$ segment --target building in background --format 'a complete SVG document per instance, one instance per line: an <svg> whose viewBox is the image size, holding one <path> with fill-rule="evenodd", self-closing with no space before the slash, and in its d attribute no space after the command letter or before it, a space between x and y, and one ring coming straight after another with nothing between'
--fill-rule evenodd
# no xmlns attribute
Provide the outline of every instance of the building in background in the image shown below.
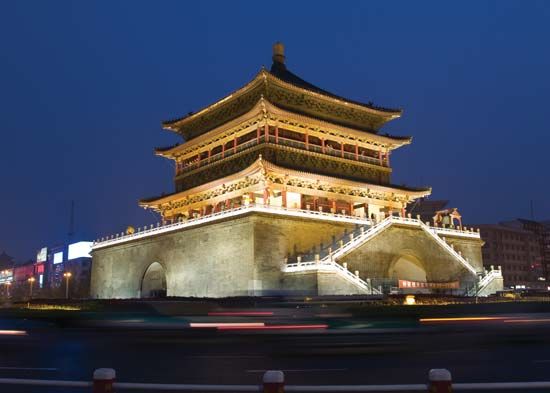
<svg viewBox="0 0 550 393"><path fill-rule="evenodd" d="M10 295L10 288L13 282L13 275L14 261L13 257L9 256L4 250L0 255L0 297L6 297Z"/></svg>
<svg viewBox="0 0 550 393"><path fill-rule="evenodd" d="M413 215L411 216L416 217L419 215L422 221L425 222L429 221L432 222L435 215L439 211L445 210L449 202L448 200L432 200L425 198L420 198L415 201L407 206L407 213Z"/></svg>
<svg viewBox="0 0 550 393"><path fill-rule="evenodd" d="M69 244L54 246L50 248L45 261L37 257L36 267L38 276L37 280L41 278L41 271L45 274L43 279L45 284L41 287L44 297L53 297L57 298L65 296L66 284L66 280L69 280L69 296L75 298L83 298L88 296L89 292L91 265L91 259L90 252L92 243L87 241L81 241ZM69 278L64 273L70 273Z"/></svg>
<svg viewBox="0 0 550 393"><path fill-rule="evenodd" d="M485 243L482 249L484 265L487 270L501 265L505 287L515 289L524 289L547 290L547 283L542 266L543 260L538 238L533 232L524 229L520 226L506 223L488 224L477 225L480 229L482 238Z"/></svg>
<svg viewBox="0 0 550 393"><path fill-rule="evenodd" d="M91 265L92 260L90 254L92 242L81 241L69 244L42 248L37 252L35 260L12 264L11 271L7 266L0 271L0 284L3 290L0 295L17 300L29 299L32 285L32 298L65 298L67 281L69 279L69 297L74 298L85 298L89 296ZM8 281L10 284L1 284ZM6 287L9 286L9 293ZM70 276L65 275L70 272ZM32 283L28 280L33 279Z"/></svg>
<svg viewBox="0 0 550 393"><path fill-rule="evenodd" d="M550 225L546 222L542 222L524 219L516 219L516 220L504 222L501 224L511 227L519 228L531 232L536 239L537 244L541 256L540 263L540 267L542 271L542 275L546 281L550 283Z"/></svg>

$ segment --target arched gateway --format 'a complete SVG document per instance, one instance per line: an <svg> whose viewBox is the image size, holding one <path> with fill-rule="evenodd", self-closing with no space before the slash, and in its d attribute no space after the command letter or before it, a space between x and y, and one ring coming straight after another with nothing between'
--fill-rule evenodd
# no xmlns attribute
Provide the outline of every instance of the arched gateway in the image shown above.
<svg viewBox="0 0 550 393"><path fill-rule="evenodd" d="M408 253L405 253L396 258L390 267L389 272L389 277L396 280L406 280L422 282L427 282L427 276L426 271L421 261L416 257Z"/></svg>
<svg viewBox="0 0 550 393"><path fill-rule="evenodd" d="M166 296L166 275L164 267L158 262L153 262L147 269L144 274L142 279L141 286L141 298L156 297L162 297Z"/></svg>

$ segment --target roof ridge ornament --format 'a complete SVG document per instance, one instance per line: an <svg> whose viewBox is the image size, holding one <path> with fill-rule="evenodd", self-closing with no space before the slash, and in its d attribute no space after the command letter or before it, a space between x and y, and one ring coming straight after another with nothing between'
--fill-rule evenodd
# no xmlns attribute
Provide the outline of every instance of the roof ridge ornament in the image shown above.
<svg viewBox="0 0 550 393"><path fill-rule="evenodd" d="M272 70L277 69L282 70L280 71L286 70L284 50L285 50L284 44L278 41L273 45L272 51L273 49L272 61L273 59Z"/></svg>
<svg viewBox="0 0 550 393"><path fill-rule="evenodd" d="M262 93L260 96L260 104L263 115L263 118L266 119L267 117L267 110L265 102L264 96Z"/></svg>

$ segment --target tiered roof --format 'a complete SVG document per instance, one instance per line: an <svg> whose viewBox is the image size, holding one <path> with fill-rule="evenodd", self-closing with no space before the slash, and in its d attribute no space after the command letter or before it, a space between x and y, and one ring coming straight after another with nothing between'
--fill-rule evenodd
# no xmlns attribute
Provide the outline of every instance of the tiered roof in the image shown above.
<svg viewBox="0 0 550 393"><path fill-rule="evenodd" d="M371 103L363 103L347 99L320 88L302 79L287 69L285 64L282 44L277 43L274 47L273 64L270 71L264 68L247 84L224 98L204 108L196 113L191 113L183 117L162 123L164 128L177 132L187 140L195 138L250 111L262 96L279 108L339 125L376 134L381 126L387 122L401 116L403 110L397 109L390 109L376 106Z"/></svg>
<svg viewBox="0 0 550 393"><path fill-rule="evenodd" d="M158 211L168 208L180 207L187 204L192 208L194 204L199 204L207 200L219 201L238 196L259 184L268 184L295 187L296 191L305 190L313 195L319 192L324 195L344 196L395 201L409 201L431 194L431 188L416 188L392 185L383 186L349 180L281 167L265 160L260 156L254 163L247 168L237 173L184 191L152 198L141 200L140 205L145 208L151 208Z"/></svg>

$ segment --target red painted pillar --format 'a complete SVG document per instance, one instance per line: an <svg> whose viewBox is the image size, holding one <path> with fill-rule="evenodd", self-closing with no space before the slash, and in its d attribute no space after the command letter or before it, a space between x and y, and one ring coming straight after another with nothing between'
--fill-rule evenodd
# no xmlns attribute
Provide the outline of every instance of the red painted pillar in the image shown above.
<svg viewBox="0 0 550 393"><path fill-rule="evenodd" d="M305 138L305 142L306 150L309 150L309 136L307 132L306 131Z"/></svg>
<svg viewBox="0 0 550 393"><path fill-rule="evenodd" d="M378 153L379 157L379 163L382 167L383 164L382 153L381 151L378 152L379 154Z"/></svg>
<svg viewBox="0 0 550 393"><path fill-rule="evenodd" d="M269 142L269 127L267 123L266 123L264 127L265 141L266 143Z"/></svg>
<svg viewBox="0 0 550 393"><path fill-rule="evenodd" d="M404 218L406 217L406 212L405 207L402 207L401 212L401 217Z"/></svg>
<svg viewBox="0 0 550 393"><path fill-rule="evenodd" d="M358 145L356 142L355 147L355 159L358 160L359 153L358 152Z"/></svg>
<svg viewBox="0 0 550 393"><path fill-rule="evenodd" d="M341 147L341 156L343 159L344 155L344 143L340 143Z"/></svg>
<svg viewBox="0 0 550 393"><path fill-rule="evenodd" d="M253 192L250 192L249 195L249 199L251 204L255 203L255 197Z"/></svg>
<svg viewBox="0 0 550 393"><path fill-rule="evenodd" d="M386 154L386 163L389 168L390 165L390 151L388 150Z"/></svg>
<svg viewBox="0 0 550 393"><path fill-rule="evenodd" d="M222 158L224 158L225 154L225 143L223 143L222 146Z"/></svg>
<svg viewBox="0 0 550 393"><path fill-rule="evenodd" d="M231 200L229 199L228 198L225 202L225 206L226 210L231 208Z"/></svg>
<svg viewBox="0 0 550 393"><path fill-rule="evenodd" d="M321 139L322 152L325 153L325 140L323 139Z"/></svg>
<svg viewBox="0 0 550 393"><path fill-rule="evenodd" d="M282 190L281 197L282 195L282 206L286 208L287 206L287 192L286 190Z"/></svg>
<svg viewBox="0 0 550 393"><path fill-rule="evenodd" d="M332 209L333 213L337 213L336 208L336 200L332 200Z"/></svg>
<svg viewBox="0 0 550 393"><path fill-rule="evenodd" d="M237 150L237 139L235 135L233 142L233 148L235 154Z"/></svg>
<svg viewBox="0 0 550 393"><path fill-rule="evenodd" d="M197 163L197 167L200 167L201 157L201 153L199 153L198 156Z"/></svg>
<svg viewBox="0 0 550 393"><path fill-rule="evenodd" d="M269 193L268 188L264 188L263 195L263 199L264 205L268 205L269 203Z"/></svg>
<svg viewBox="0 0 550 393"><path fill-rule="evenodd" d="M355 215L354 214L354 205L352 201L350 204L349 211L351 216Z"/></svg>

